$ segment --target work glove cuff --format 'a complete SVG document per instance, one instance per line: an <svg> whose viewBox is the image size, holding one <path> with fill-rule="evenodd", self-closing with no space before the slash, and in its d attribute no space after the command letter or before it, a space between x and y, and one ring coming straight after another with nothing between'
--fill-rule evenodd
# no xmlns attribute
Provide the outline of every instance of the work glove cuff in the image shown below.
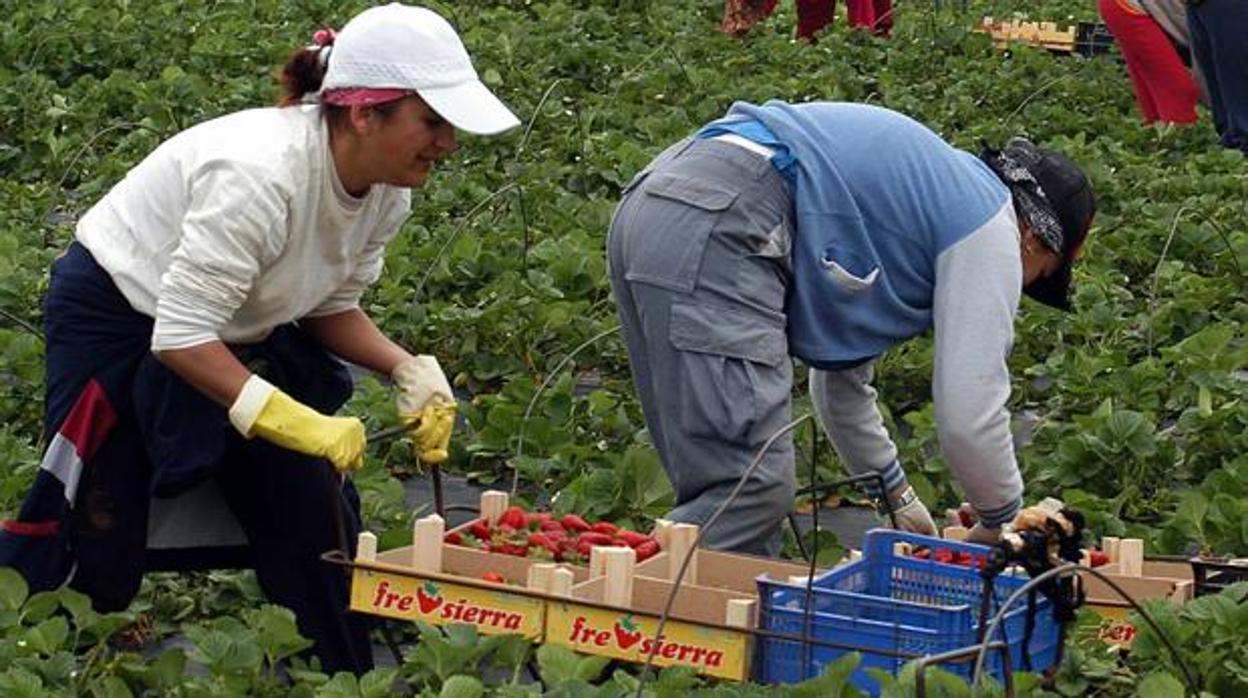
<svg viewBox="0 0 1248 698"><path fill-rule="evenodd" d="M994 528L986 526L981 522L977 522L969 531L967 535L966 542L990 546L994 545L1000 540L1001 532L1001 527Z"/></svg>
<svg viewBox="0 0 1248 698"><path fill-rule="evenodd" d="M238 432L246 438L251 438L255 423L268 401L277 390L275 386L257 375L252 374L244 384L238 395L228 411L228 416L231 423Z"/></svg>
<svg viewBox="0 0 1248 698"><path fill-rule="evenodd" d="M391 377L397 388L396 403L400 415L415 415L435 399L441 402L454 404L454 400L449 383L436 358L430 355L418 355L402 362L391 372Z"/></svg>
<svg viewBox="0 0 1248 698"><path fill-rule="evenodd" d="M902 530L933 536L938 535L937 529L929 511L923 502L919 499L912 486L907 484L903 491L896 496L889 499L892 505L898 528Z"/></svg>

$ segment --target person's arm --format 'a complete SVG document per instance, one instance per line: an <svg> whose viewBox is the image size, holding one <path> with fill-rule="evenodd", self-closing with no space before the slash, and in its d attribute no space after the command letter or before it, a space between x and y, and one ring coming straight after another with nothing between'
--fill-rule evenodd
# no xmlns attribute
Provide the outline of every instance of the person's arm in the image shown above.
<svg viewBox="0 0 1248 698"><path fill-rule="evenodd" d="M871 383L873 376L873 361L854 368L837 371L811 370L810 377L812 401L816 414L839 456L852 474L879 473L885 485L882 493L874 483L867 483L866 488L869 495L876 498L886 497L892 506L897 526L901 529L928 535L937 535L937 529L928 509L918 498L909 484L897 456L897 450L884 425L877 401L877 394Z"/></svg>
<svg viewBox="0 0 1248 698"><path fill-rule="evenodd" d="M905 484L905 475L897 460L897 450L885 427L877 402L877 393L872 385L874 361L853 368L835 371L812 369L809 375L810 389L814 411L839 457L853 475L878 472L884 477L885 493L891 493Z"/></svg>
<svg viewBox="0 0 1248 698"><path fill-rule="evenodd" d="M279 255L285 243L285 203L279 191L267 184L264 172L240 163L221 163L196 173L191 188L191 200L182 221L182 233L158 288L151 347L158 360L217 403L229 408L251 374L222 342L218 333L245 301L264 264Z"/></svg>
<svg viewBox="0 0 1248 698"><path fill-rule="evenodd" d="M1011 391L1007 357L1012 347L1014 317L1020 300L1022 280L1018 227L1012 206L1008 201L999 213L977 231L941 254L937 259L934 307L935 341L933 395L939 440L951 470L983 524L994 529L1011 520L1021 505L1023 485L1014 453L1007 402Z"/></svg>
<svg viewBox="0 0 1248 698"><path fill-rule="evenodd" d="M286 201L276 187L266 184L264 172L250 166L221 162L198 172L192 187L192 200L182 221L182 236L160 281L151 344L153 354L171 370L225 408L231 424L246 438L258 436L287 449L327 459L340 471L358 469L363 463L366 436L360 419L323 415L294 399L259 376L249 372L220 340L219 333L246 299L265 264L280 253L285 243Z"/></svg>
<svg viewBox="0 0 1248 698"><path fill-rule="evenodd" d="M228 409L234 403L251 373L220 340L215 340L185 348L158 351L154 352L159 361L215 402Z"/></svg>
<svg viewBox="0 0 1248 698"><path fill-rule="evenodd" d="M373 321L359 307L327 315L303 318L299 323L302 328L331 352L345 360L388 376L392 374L398 365L412 358L411 354L382 333Z"/></svg>

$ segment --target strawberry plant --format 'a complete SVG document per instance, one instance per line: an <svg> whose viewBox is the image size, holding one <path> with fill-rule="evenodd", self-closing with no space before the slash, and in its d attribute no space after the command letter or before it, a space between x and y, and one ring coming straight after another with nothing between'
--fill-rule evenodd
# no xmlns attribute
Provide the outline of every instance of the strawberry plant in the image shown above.
<svg viewBox="0 0 1248 698"><path fill-rule="evenodd" d="M1241 154L1215 147L1207 111L1192 129L1154 129L1139 125L1127 77L1115 56L1062 56L1020 45L1003 52L972 28L985 14L1069 23L1096 20L1093 5L1082 0L989 1L897 6L896 27L887 41L834 23L814 44L794 41L791 2L738 41L715 31L723 4L704 1L485 0L474 3L434 2L458 27L485 81L521 116L524 126L504 138L470 139L413 197L413 214L387 251L386 270L364 304L385 330L415 350L438 355L464 400L447 470L488 483L518 483L561 518L570 513L643 531L670 507L673 495L641 420L605 274L604 236L621 187L657 153L740 100L854 99L903 110L967 150L1020 133L1064 151L1088 170L1100 210L1076 277L1076 312L1062 315L1025 301L1010 362L1018 453L1030 500L1056 494L1086 514L1092 535L1141 535L1152 551L1248 554L1248 333L1248 177ZM0 33L0 425L0 516L12 517L38 466L42 444L42 299L50 262L71 238L77 217L159 142L194 122L275 100L274 68L317 27L340 25L367 2L121 3L34 0L9 6ZM246 576L216 573L150 578L128 615L88 619L75 596L57 600L70 618L65 640L52 653L1 655L0 693L13 694L83 690L172 692L188 655L168 654L146 664L81 639L145 615L160 637L194 624L203 638L246 635L239 662L198 648L194 657L218 664L211 678L186 680L184 695L268 680L281 647L249 646L262 600ZM940 453L930 399L932 341L925 336L883 356L876 382L910 480L933 510L962 501ZM422 475L406 440L370 444L368 464L358 478L366 522L387 549L410 540L410 516L400 479ZM626 670L603 676L547 650L548 688L596 685L602 695L624 695L637 685ZM388 678L327 677L305 666L292 675L295 687L328 695L381 695ZM375 431L396 423L388 387L371 378L361 381L350 407ZM406 679L421 690L474 693L475 668L427 672L404 666ZM811 453L807 426L798 432L799 478L832 479L844 471L830 448ZM41 648L60 636L50 597L33 597L35 610L7 631L39 617ZM653 690L733 694L676 671L662 672ZM1132 668L1125 687L1163 691L1177 673L1158 662L1155 673ZM550 551L540 525L512 545ZM502 695L536 695L518 685L482 687ZM1097 667L1115 691L1122 666ZM809 410L801 383L795 387L795 415ZM89 656L71 687L67 666ZM736 687L740 695L772 695L754 687Z"/></svg>

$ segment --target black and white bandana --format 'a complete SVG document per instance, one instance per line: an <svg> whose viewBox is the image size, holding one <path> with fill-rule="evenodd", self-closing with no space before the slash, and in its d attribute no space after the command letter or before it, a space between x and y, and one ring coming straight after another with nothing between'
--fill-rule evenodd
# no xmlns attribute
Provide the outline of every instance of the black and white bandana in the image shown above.
<svg viewBox="0 0 1248 698"><path fill-rule="evenodd" d="M1033 231L1049 249L1060 255L1064 255L1064 235L1061 223L1051 202L1033 173L1043 157L1034 144L1024 138L1014 138L1009 141L1004 149L999 151L986 147L980 157L1007 185L1023 214L1031 224Z"/></svg>

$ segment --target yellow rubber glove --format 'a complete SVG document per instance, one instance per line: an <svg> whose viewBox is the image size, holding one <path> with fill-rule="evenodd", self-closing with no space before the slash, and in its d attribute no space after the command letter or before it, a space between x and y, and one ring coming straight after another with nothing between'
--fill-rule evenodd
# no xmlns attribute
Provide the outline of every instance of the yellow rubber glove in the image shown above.
<svg viewBox="0 0 1248 698"><path fill-rule="evenodd" d="M366 440L364 424L357 418L326 416L299 402L258 376L252 375L229 411L231 423L246 437L259 436L272 443L297 452L328 459L339 472L357 470L362 467Z"/></svg>
<svg viewBox="0 0 1248 698"><path fill-rule="evenodd" d="M408 427L418 456L422 461L432 464L440 464L448 458L450 438L453 430L457 409L456 404L434 399L417 414L400 415L404 425Z"/></svg>

